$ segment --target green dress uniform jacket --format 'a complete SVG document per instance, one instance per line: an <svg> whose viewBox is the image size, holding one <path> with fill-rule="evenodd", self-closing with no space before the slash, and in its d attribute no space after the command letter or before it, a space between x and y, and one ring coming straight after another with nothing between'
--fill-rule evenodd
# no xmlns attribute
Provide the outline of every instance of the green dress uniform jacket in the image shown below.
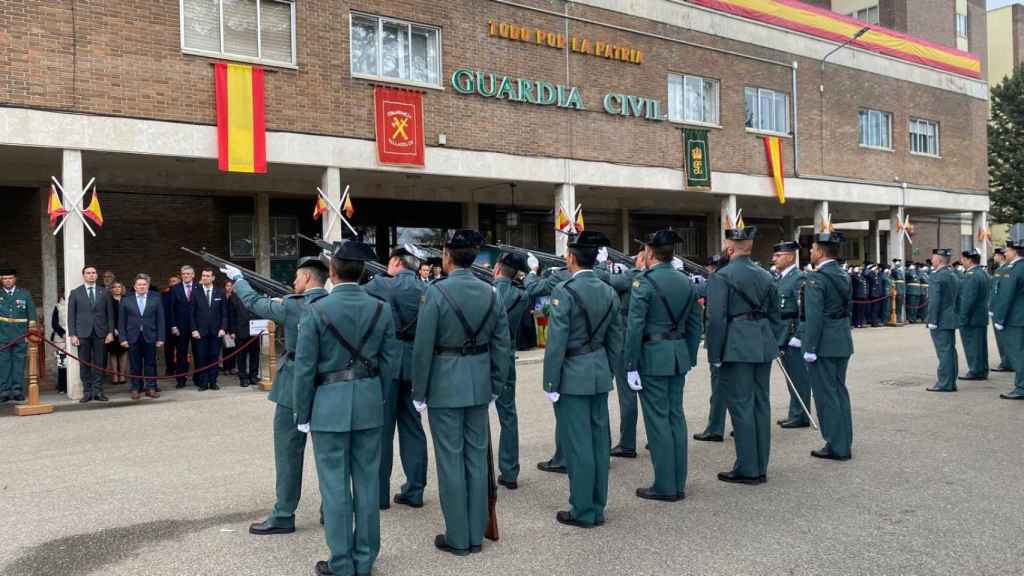
<svg viewBox="0 0 1024 576"><path fill-rule="evenodd" d="M759 478L766 475L770 449L770 414L769 391L771 363L778 355L778 345L784 326L781 320L778 292L771 274L752 262L747 255L731 258L728 265L710 276L708 290L708 314L706 341L709 363L720 366L720 386L733 422L737 457L732 472L737 475L749 478Z"/></svg>
<svg viewBox="0 0 1024 576"><path fill-rule="evenodd" d="M793 383L793 387L787 386L790 399L786 421L808 424L809 420L801 405L801 399L810 411L811 407L811 388L806 364L803 360L800 347L790 346L792 339L802 340L804 331L803 323L800 319L800 305L805 276L795 265L790 271L784 273L777 279L777 288L779 293L780 317L785 327L779 342L779 349L783 351L782 362Z"/></svg>
<svg viewBox="0 0 1024 576"><path fill-rule="evenodd" d="M412 404L413 345L415 337L419 305L427 286L413 271L402 269L394 277L378 274L363 287L368 293L390 303L397 337L402 352L401 367L395 380L383 383L385 393L384 422L381 435L382 443L379 496L381 506L387 508L390 504L390 485L394 456L394 435L397 427L399 439L399 457L407 481L401 486L399 494L402 500L412 505L422 504L428 469L428 454L425 434L420 415Z"/></svg>
<svg viewBox="0 0 1024 576"><path fill-rule="evenodd" d="M15 286L10 294L0 286L0 347L5 349L0 350L0 400L21 399L26 394L24 377L27 342L23 337L10 347L4 347L27 333L29 322L37 321L37 312L30 294L27 290Z"/></svg>
<svg viewBox="0 0 1024 576"><path fill-rule="evenodd" d="M804 355L813 354L817 356L816 360L807 364L823 438L833 453L841 457L851 456L852 442L852 415L846 377L849 360L854 351L851 333L850 318L852 307L852 289L849 277L833 259L818 266L817 270L807 275L805 283L803 303L804 337L802 341Z"/></svg>
<svg viewBox="0 0 1024 576"><path fill-rule="evenodd" d="M893 268L892 279L895 286L897 295L896 302L896 308L897 323L901 323L905 321L905 307L907 292L906 273L906 269L902 267Z"/></svg>
<svg viewBox="0 0 1024 576"><path fill-rule="evenodd" d="M930 275L927 287L927 321L939 362L937 372L937 388L955 391L958 372L958 362L955 344L955 332L959 325L958 300L959 280L955 271L950 266L944 266Z"/></svg>
<svg viewBox="0 0 1024 576"><path fill-rule="evenodd" d="M989 316L994 316L994 309L1000 290L1001 283L1007 279L1009 275L1010 268L1008 263L1004 263L994 271L991 281L991 289L989 297ZM1009 356L1004 345L1005 331L996 330L993 325L993 328L1000 360L997 370L1002 371L1013 371Z"/></svg>
<svg viewBox="0 0 1024 576"><path fill-rule="evenodd" d="M987 334L990 286L991 281L984 267L977 265L966 272L960 284L958 305L960 333L968 368L968 377L987 378L989 371Z"/></svg>
<svg viewBox="0 0 1024 576"><path fill-rule="evenodd" d="M618 367L614 367L615 386L619 407L620 422L618 447L626 451L636 452L636 431L638 416L638 394L629 388L626 379L625 363L621 363ZM631 290L635 279L642 271L634 267L622 273L609 273L606 282L616 291L620 299L620 311L624 324L628 317Z"/></svg>
<svg viewBox="0 0 1024 576"><path fill-rule="evenodd" d="M637 276L632 285L625 342L625 371L636 371L640 373L642 389L639 394L644 414L644 420L654 471L653 491L662 496L684 495L687 476L687 429L683 404L683 391L686 373L696 364L701 334L700 308L695 290L686 276L674 269L670 263L660 263Z"/></svg>
<svg viewBox="0 0 1024 576"><path fill-rule="evenodd" d="M894 283L890 274L881 273L882 290L885 298L882 303L882 316L881 320L882 324L888 324L892 315L893 303L893 299L892 295Z"/></svg>
<svg viewBox="0 0 1024 576"><path fill-rule="evenodd" d="M906 272L906 303L905 318L908 323L917 323L922 309L921 302L923 295L923 290L924 286L920 283L920 277L918 271L908 269Z"/></svg>
<svg viewBox="0 0 1024 576"><path fill-rule="evenodd" d="M494 285L506 311L510 333L510 344L509 373L506 379L506 383L495 402L495 406L499 421L500 431L498 465L500 477L503 481L516 482L520 471L518 437L518 421L516 405L516 376L515 356L520 323L530 303L530 298L525 290L513 284L509 278L500 277L495 280Z"/></svg>
<svg viewBox="0 0 1024 576"><path fill-rule="evenodd" d="M600 280L593 271L583 270L558 286L551 295L552 313L549 319L548 336L544 357L543 378L545 392L556 392L561 395L555 406L557 423L560 439L564 443L570 487L570 515L581 524L592 525L603 522L607 498L610 451L607 394L612 388L613 371L622 360L622 320L619 311L619 300L612 288Z"/></svg>
<svg viewBox="0 0 1024 576"><path fill-rule="evenodd" d="M1015 373L1015 389L1011 394L1024 394L1024 302L1024 291L1024 259L1019 258L1004 266L1006 275L1000 279L992 300L992 322L1002 327L1002 331L997 329L997 334L1002 333L1004 350Z"/></svg>
<svg viewBox="0 0 1024 576"><path fill-rule="evenodd" d="M720 388L720 367L709 363L710 383L709 414L707 426L701 434L711 434L719 436L724 436L726 409L724 398ZM697 298L704 298L702 326L706 332L706 320L708 304L707 299L708 281L696 284Z"/></svg>
<svg viewBox="0 0 1024 576"><path fill-rule="evenodd" d="M325 535L330 552L329 566L337 574L370 573L380 550L379 474L381 447L381 428L384 418L384 398L382 382L395 380L400 372L402 351L395 337L395 328L390 307L354 283L344 283L334 287L329 295L310 304L299 325L294 368L294 401L297 424L309 424L313 441L324 514Z"/></svg>
<svg viewBox="0 0 1024 576"><path fill-rule="evenodd" d="M414 348L413 400L429 404L428 414L434 445L441 505L446 527L446 542L452 549L465 550L481 545L488 514L487 498L488 484L487 455L489 435L488 403L504 390L511 370L510 363L513 356L506 313L496 288L476 278L468 269L455 269L447 278L436 281L429 286L422 299ZM459 318L458 311L464 317L467 327Z"/></svg>

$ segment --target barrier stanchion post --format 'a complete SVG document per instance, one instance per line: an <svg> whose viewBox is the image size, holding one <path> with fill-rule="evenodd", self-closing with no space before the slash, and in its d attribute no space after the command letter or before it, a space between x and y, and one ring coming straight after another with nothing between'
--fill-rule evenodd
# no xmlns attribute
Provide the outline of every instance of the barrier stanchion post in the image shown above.
<svg viewBox="0 0 1024 576"><path fill-rule="evenodd" d="M268 338L269 343L267 347L267 370L263 372L259 384L260 389L264 391L272 390L273 380L276 375L277 368L276 349L276 341L275 337L276 329L276 324L272 321L267 321L267 332L265 336Z"/></svg>
<svg viewBox="0 0 1024 576"><path fill-rule="evenodd" d="M29 322L27 343L28 349L27 359L28 365L28 379L27 404L15 405L15 413L19 416L41 415L53 412L54 408L52 404L39 403L39 358L42 332L37 328L36 322Z"/></svg>
<svg viewBox="0 0 1024 576"><path fill-rule="evenodd" d="M887 323L888 326L898 326L897 311L897 293L894 285L890 292L891 304L891 311L889 319Z"/></svg>

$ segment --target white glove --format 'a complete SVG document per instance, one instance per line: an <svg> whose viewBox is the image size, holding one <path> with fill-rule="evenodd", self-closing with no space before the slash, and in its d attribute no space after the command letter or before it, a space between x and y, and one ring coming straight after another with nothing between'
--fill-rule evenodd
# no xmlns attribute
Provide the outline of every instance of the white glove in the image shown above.
<svg viewBox="0 0 1024 576"><path fill-rule="evenodd" d="M596 259L598 263L603 263L607 261L608 257L608 251L606 247L601 247L598 251Z"/></svg>
<svg viewBox="0 0 1024 576"><path fill-rule="evenodd" d="M1004 326L1003 325L998 323L994 323L995 330L1002 331L1004 330Z"/></svg>
<svg viewBox="0 0 1024 576"><path fill-rule="evenodd" d="M297 427L298 431L304 434L309 434L310 432L310 425L311 424L307 423L305 424L301 424L297 425Z"/></svg>
<svg viewBox="0 0 1024 576"><path fill-rule="evenodd" d="M808 363L812 363L816 362L818 358L816 354L807 352L802 355L804 356L803 357L804 361Z"/></svg>
<svg viewBox="0 0 1024 576"><path fill-rule="evenodd" d="M546 395L549 400L553 403L557 403L561 395L557 392L545 392Z"/></svg>
<svg viewBox="0 0 1024 576"><path fill-rule="evenodd" d="M927 325L928 329L933 330L937 329L939 327L935 324L929 324Z"/></svg>
<svg viewBox="0 0 1024 576"><path fill-rule="evenodd" d="M790 347L797 348L801 348L802 344L801 340L795 337L793 337L789 340L788 345Z"/></svg>
<svg viewBox="0 0 1024 576"><path fill-rule="evenodd" d="M716 368L720 368L722 365L722 363L712 363L712 366Z"/></svg>
<svg viewBox="0 0 1024 576"><path fill-rule="evenodd" d="M414 400L413 399L413 403L415 408L418 413L422 413L427 407L427 403Z"/></svg>
<svg viewBox="0 0 1024 576"><path fill-rule="evenodd" d="M528 253L527 263L530 270L536 273L539 269L539 261L532 253Z"/></svg>
<svg viewBox="0 0 1024 576"><path fill-rule="evenodd" d="M499 396L499 395L496 394L492 394L491 397L490 403L493 404L494 404Z"/></svg>
<svg viewBox="0 0 1024 576"><path fill-rule="evenodd" d="M244 276L238 268L231 265L225 265L219 270L224 274L233 281L236 281Z"/></svg>
<svg viewBox="0 0 1024 576"><path fill-rule="evenodd" d="M629 388L633 391L641 391L642 387L641 380L638 371L631 371L627 373L627 381Z"/></svg>

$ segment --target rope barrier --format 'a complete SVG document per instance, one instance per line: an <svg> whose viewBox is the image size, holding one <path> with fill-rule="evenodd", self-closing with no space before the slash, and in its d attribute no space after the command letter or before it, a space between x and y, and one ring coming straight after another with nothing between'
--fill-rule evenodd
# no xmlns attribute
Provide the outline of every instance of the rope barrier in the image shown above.
<svg viewBox="0 0 1024 576"><path fill-rule="evenodd" d="M889 299L889 296L885 296L880 298L871 300L853 300L852 303L857 304L870 304L884 301Z"/></svg>
<svg viewBox="0 0 1024 576"><path fill-rule="evenodd" d="M18 344L22 340L29 339L31 333L27 332L19 336L14 339L4 343L0 347L0 351L2 351L12 347Z"/></svg>
<svg viewBox="0 0 1024 576"><path fill-rule="evenodd" d="M195 368L184 373L160 376L145 376L128 374L124 377L130 379L151 380L169 380L181 378L188 378L198 373L203 372L219 366L222 362L230 359L239 354L244 350L255 343L260 341L260 338L267 332L261 332L255 336L251 337L249 341L242 345L236 347L233 351L214 362L201 368ZM86 366L93 370L110 375L115 374L115 371L104 367L100 367L83 360L71 353L65 348L54 342L39 336L39 340L80 363L81 365Z"/></svg>

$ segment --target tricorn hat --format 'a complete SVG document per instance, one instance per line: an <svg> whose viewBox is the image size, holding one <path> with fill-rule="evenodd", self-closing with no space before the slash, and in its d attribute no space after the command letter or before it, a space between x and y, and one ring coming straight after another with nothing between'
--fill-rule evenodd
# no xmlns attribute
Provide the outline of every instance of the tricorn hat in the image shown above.
<svg viewBox="0 0 1024 576"><path fill-rule="evenodd" d="M445 243L446 247L455 249L464 248L480 248L485 242L485 238L480 232L470 229L459 229L450 234Z"/></svg>
<svg viewBox="0 0 1024 576"><path fill-rule="evenodd" d="M585 230L577 235L569 237L568 246L579 248L591 248L596 249L610 245L610 241L605 234L597 231Z"/></svg>
<svg viewBox="0 0 1024 576"><path fill-rule="evenodd" d="M758 231L756 226L747 226L742 228L730 228L725 230L725 238L728 240L740 241L749 240L755 240Z"/></svg>
<svg viewBox="0 0 1024 576"><path fill-rule="evenodd" d="M662 229L648 236L648 237L644 244L654 247L674 245L683 241L677 232L671 229Z"/></svg>
<svg viewBox="0 0 1024 576"><path fill-rule="evenodd" d="M360 240L349 240L336 244L333 254L333 258L341 260L354 261L371 261L376 260L376 254L372 246Z"/></svg>
<svg viewBox="0 0 1024 576"><path fill-rule="evenodd" d="M932 250L932 254L942 256L948 258L952 256L952 250L948 248L937 248Z"/></svg>
<svg viewBox="0 0 1024 576"><path fill-rule="evenodd" d="M843 232L833 230L831 231L823 232L819 233L814 236L814 242L820 244L841 244L846 241Z"/></svg>
<svg viewBox="0 0 1024 576"><path fill-rule="evenodd" d="M320 268L326 270L327 266L319 256L307 256L309 257L304 257L298 260L296 268L299 269L307 267L311 267Z"/></svg>
<svg viewBox="0 0 1024 576"><path fill-rule="evenodd" d="M498 261L501 264L508 266L516 271L529 272L529 268L526 257L518 253L510 252L508 253L502 254Z"/></svg>
<svg viewBox="0 0 1024 576"><path fill-rule="evenodd" d="M800 248L800 244L795 241L785 241L775 245L773 249L775 253L776 252L798 252Z"/></svg>

